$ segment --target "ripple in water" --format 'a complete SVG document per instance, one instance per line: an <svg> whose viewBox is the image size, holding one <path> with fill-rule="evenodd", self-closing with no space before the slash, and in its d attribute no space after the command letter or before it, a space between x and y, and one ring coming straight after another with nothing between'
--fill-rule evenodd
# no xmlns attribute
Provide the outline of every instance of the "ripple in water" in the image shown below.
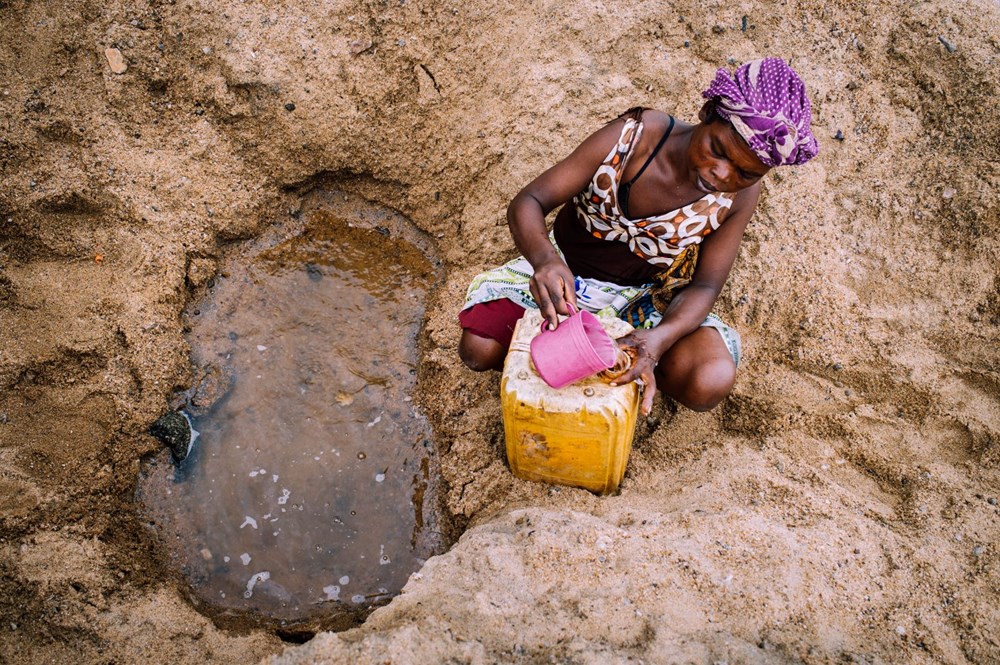
<svg viewBox="0 0 1000 665"><path fill-rule="evenodd" d="M205 378L189 400L194 428L200 432L196 446L176 473L163 457L145 473L139 496L190 585L195 598L222 614L257 615L288 623L317 617L356 614L388 600L442 543L428 487L432 431L413 401L418 353L415 339L423 319L426 295L438 276L433 262L405 238L404 220L387 215L381 221L396 224L352 223L322 207L312 213L305 233L258 253L217 283L206 302L199 303L189 339L194 363Z"/></svg>

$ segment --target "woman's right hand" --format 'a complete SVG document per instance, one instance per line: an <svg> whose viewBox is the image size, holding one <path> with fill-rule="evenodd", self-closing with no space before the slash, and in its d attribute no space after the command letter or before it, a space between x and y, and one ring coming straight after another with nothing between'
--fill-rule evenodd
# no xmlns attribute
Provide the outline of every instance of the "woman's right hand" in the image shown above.
<svg viewBox="0 0 1000 665"><path fill-rule="evenodd" d="M565 262L560 257L556 256L535 267L534 272L529 284L531 294L539 308L543 318L548 322L550 329L555 329L559 323L557 314L570 315L567 303L576 308L575 287L575 277Z"/></svg>

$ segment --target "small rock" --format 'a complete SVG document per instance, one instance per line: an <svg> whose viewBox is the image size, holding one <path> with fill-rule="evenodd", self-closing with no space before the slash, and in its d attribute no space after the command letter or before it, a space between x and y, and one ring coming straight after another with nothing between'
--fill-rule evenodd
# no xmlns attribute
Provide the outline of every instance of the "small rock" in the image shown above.
<svg viewBox="0 0 1000 665"><path fill-rule="evenodd" d="M973 547L972 554L977 557L981 556L984 552L984 548L982 546L978 546L974 548Z"/></svg>
<svg viewBox="0 0 1000 665"><path fill-rule="evenodd" d="M834 135L833 138L838 141L843 141L845 137L842 131L843 130L838 129Z"/></svg>
<svg viewBox="0 0 1000 665"><path fill-rule="evenodd" d="M746 32L748 25L748 17L747 15L743 15L741 19L741 30L742 32Z"/></svg>
<svg viewBox="0 0 1000 665"><path fill-rule="evenodd" d="M127 65L122 54L118 48L106 48L104 53L111 69L114 74L121 74L125 73L127 69Z"/></svg>
<svg viewBox="0 0 1000 665"><path fill-rule="evenodd" d="M293 103L289 102L284 105L285 110L289 112L295 111L296 107L297 106Z"/></svg>
<svg viewBox="0 0 1000 665"><path fill-rule="evenodd" d="M349 47L352 54L355 55L359 55L371 49L374 43L370 40L357 40L351 42Z"/></svg>
<svg viewBox="0 0 1000 665"><path fill-rule="evenodd" d="M204 548L200 550L201 557L207 561L211 560L213 557L212 551L207 548Z"/></svg>
<svg viewBox="0 0 1000 665"><path fill-rule="evenodd" d="M183 414L171 411L160 418L149 428L149 433L158 439L170 449L174 461L179 464L187 455L192 434L190 424Z"/></svg>
<svg viewBox="0 0 1000 665"><path fill-rule="evenodd" d="M901 626L896 626L895 631L898 635L903 636L907 633L905 627Z"/></svg>
<svg viewBox="0 0 1000 665"><path fill-rule="evenodd" d="M956 52L957 48L955 45L943 36L938 37L939 42L943 45L950 54Z"/></svg>
<svg viewBox="0 0 1000 665"><path fill-rule="evenodd" d="M942 197L945 199L952 199L958 191L952 187L946 187L942 192Z"/></svg>
<svg viewBox="0 0 1000 665"><path fill-rule="evenodd" d="M844 368L843 367L842 363L837 362L833 364L832 368L836 371L840 371Z"/></svg>
<svg viewBox="0 0 1000 665"><path fill-rule="evenodd" d="M854 394L853 393L850 389L846 389L844 394L845 394L846 397L850 397Z"/></svg>
<svg viewBox="0 0 1000 665"><path fill-rule="evenodd" d="M987 503L991 505L997 505L997 500L995 497L991 497L987 499Z"/></svg>
<svg viewBox="0 0 1000 665"><path fill-rule="evenodd" d="M5 413L0 413L0 424L6 424L9 420L9 416Z"/></svg>
<svg viewBox="0 0 1000 665"><path fill-rule="evenodd" d="M685 49L690 47L690 43L689 41L685 41L683 45Z"/></svg>
<svg viewBox="0 0 1000 665"><path fill-rule="evenodd" d="M718 25L714 25L711 29L714 35L715 34L722 34L725 32L725 28L723 26L716 24Z"/></svg>
<svg viewBox="0 0 1000 665"><path fill-rule="evenodd" d="M312 263L307 263L305 267L310 281L317 282L321 281L323 277L322 271L316 264Z"/></svg>

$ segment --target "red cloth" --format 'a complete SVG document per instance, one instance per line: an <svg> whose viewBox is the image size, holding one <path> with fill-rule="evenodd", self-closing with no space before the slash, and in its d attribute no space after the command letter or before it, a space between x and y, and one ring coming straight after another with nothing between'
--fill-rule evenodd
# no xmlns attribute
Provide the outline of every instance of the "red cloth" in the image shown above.
<svg viewBox="0 0 1000 665"><path fill-rule="evenodd" d="M496 300L480 303L460 312L458 316L461 327L478 336L495 340L501 344L505 349L509 347L513 336L514 328L517 322L524 314L526 309L506 298Z"/></svg>

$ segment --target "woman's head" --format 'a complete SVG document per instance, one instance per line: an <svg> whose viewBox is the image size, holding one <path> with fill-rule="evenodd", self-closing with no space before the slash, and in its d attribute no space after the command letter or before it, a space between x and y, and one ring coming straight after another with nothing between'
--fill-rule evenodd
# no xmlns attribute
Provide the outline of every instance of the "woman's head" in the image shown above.
<svg viewBox="0 0 1000 665"><path fill-rule="evenodd" d="M724 67L718 70L712 83L702 94L708 101L702 111L702 120L709 123L714 115L726 120L765 167L803 164L818 153L818 144L810 129L811 106L805 91L805 85L791 67L778 57L749 62L739 67L732 76Z"/></svg>
<svg viewBox="0 0 1000 665"><path fill-rule="evenodd" d="M706 193L716 191L735 192L751 186L770 170L737 132L730 123L714 113L712 101L703 106L699 117L703 122L694 127L687 153L692 182L696 188Z"/></svg>

